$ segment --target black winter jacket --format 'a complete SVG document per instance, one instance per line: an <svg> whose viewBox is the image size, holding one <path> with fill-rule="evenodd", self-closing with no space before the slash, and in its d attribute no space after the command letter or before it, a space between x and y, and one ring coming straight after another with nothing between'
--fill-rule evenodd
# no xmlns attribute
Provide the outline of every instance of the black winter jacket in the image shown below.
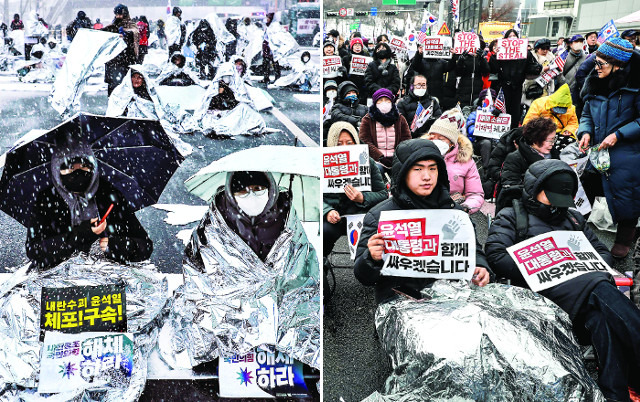
<svg viewBox="0 0 640 402"><path fill-rule="evenodd" d="M490 186L495 190L494 186L500 181L500 177L503 164L507 156L512 152L516 150L514 143L514 140L518 141L522 136L522 128L518 127L511 130L501 137L497 144L491 153L490 161L487 167L487 173L486 180L491 182ZM493 197L498 196L495 193Z"/></svg>
<svg viewBox="0 0 640 402"><path fill-rule="evenodd" d="M491 72L493 74L498 74L499 86L505 87L509 87L515 90L521 91L523 83L526 78L534 79L540 74L542 67L537 61L531 52L527 52L527 59L509 60L498 60L495 54L491 56L489 63Z"/></svg>
<svg viewBox="0 0 640 402"><path fill-rule="evenodd" d="M387 68L387 75L383 75L383 73L379 68L381 63L374 53L373 60L369 64L365 73L365 82L368 93L372 96L376 91L382 88L388 88L395 96L399 91L401 84L400 76L398 68L393 64L393 60L390 61Z"/></svg>
<svg viewBox="0 0 640 402"><path fill-rule="evenodd" d="M445 73L449 71L454 67L447 62L448 61L442 59L424 58L421 53L417 52L413 58L406 74L406 87L409 88L412 79L415 74L419 74L425 76L427 79L428 93L442 101L443 92L443 88L445 80Z"/></svg>
<svg viewBox="0 0 640 402"><path fill-rule="evenodd" d="M350 122L354 127L358 128L361 120L368 112L368 108L364 105L360 103L356 103L352 106L351 103L344 100L347 92L353 88L349 81L345 81L338 86L338 98L331 110L331 124L340 121ZM362 92L360 92L359 97L360 97Z"/></svg>
<svg viewBox="0 0 640 402"><path fill-rule="evenodd" d="M401 115L403 115L410 127L413 121L418 105L418 100L425 109L430 107L433 102L433 113L431 118L421 127L411 134L413 138L417 138L428 132L434 121L442 115L442 111L439 102L427 93L423 97L419 98L411 91L397 102L397 107Z"/></svg>
<svg viewBox="0 0 640 402"><path fill-rule="evenodd" d="M525 173L529 166L535 162L545 158L533 149L531 145L527 144L523 136L518 141L519 148L511 153L505 158L501 174L501 183L502 187L523 184ZM553 147L550 152L551 154L551 159L559 159L559 152Z"/></svg>
<svg viewBox="0 0 640 402"><path fill-rule="evenodd" d="M115 23L107 26L102 29L104 31L114 33L119 33L119 28L121 27L125 29L123 36L123 38L127 46L125 50L124 50L111 60L105 63L105 76L104 81L108 83L120 83L129 70L129 66L137 63L137 57L136 48L137 50L136 35L130 30L135 29L137 30L137 26L130 20L117 20Z"/></svg>
<svg viewBox="0 0 640 402"><path fill-rule="evenodd" d="M359 104L366 105L368 99L373 95L368 92L366 84L364 75L354 75L350 74L350 67L353 54L352 53L342 57L342 66L346 69L347 73L346 80L353 82L359 90ZM365 53L355 54L357 56L369 57Z"/></svg>
<svg viewBox="0 0 640 402"><path fill-rule="evenodd" d="M430 140L416 139L400 143L396 149L393 160L392 173L392 198L385 200L371 209L364 218L363 227L358 245L354 268L355 277L365 286L375 286L375 295L376 303L381 303L389 300L396 296L393 289L400 286L410 288L419 291L433 283L435 279L425 279L381 276L380 271L384 262L372 260L367 245L369 238L376 234L381 211L416 209L462 209L451 198L449 194L449 183L445 163L437 147ZM438 166L438 183L430 196L425 198L417 196L406 188L405 178L410 168L418 161L428 159L436 161ZM476 265L482 267L489 268L480 244L477 243Z"/></svg>
<svg viewBox="0 0 640 402"><path fill-rule="evenodd" d="M460 79L455 90L455 99L454 104L460 102L461 106L466 106L471 105L473 101L477 98L483 86L482 75L489 75L490 69L487 60L483 57L468 55L464 56L460 55L454 55L450 62L450 68L453 68L455 74L449 74L448 84L453 78L454 89L458 76Z"/></svg>
<svg viewBox="0 0 640 402"><path fill-rule="evenodd" d="M584 219L579 213L573 214L565 213L550 221L544 220L537 216L535 206L538 201L532 202L526 200L535 197L541 190L543 182L552 174L562 170L573 174L573 170L561 161L555 163L543 164L544 168L539 165L531 168L527 174L524 182L523 205L528 215L528 229L525 237L517 242L548 232L560 230L574 231L576 226L580 227L591 244L608 265L612 265L613 261L607 248L587 226ZM516 215L512 206L504 209L497 215L490 228L485 246L486 255L492 269L498 276L510 279L513 285L528 288L526 283L517 266L505 249L516 244ZM614 283L612 276L606 272L590 272L540 292L539 293L557 304L575 320L580 308L590 293L597 284L603 281ZM572 224L570 219L578 220ZM579 332L582 328L574 328Z"/></svg>
<svg viewBox="0 0 640 402"><path fill-rule="evenodd" d="M71 226L71 215L68 206L53 186L40 192L33 207L32 216L27 232L26 249L27 256L42 268L50 268L64 261L77 251L89 252L92 244L101 237L92 232L88 222L75 227ZM108 181L101 179L95 197L96 203L100 214L105 214L112 202L115 206L106 219L107 227L104 233L108 238L108 249L104 256L120 262L141 261L148 259L151 255L153 248L153 244L148 235L123 197Z"/></svg>

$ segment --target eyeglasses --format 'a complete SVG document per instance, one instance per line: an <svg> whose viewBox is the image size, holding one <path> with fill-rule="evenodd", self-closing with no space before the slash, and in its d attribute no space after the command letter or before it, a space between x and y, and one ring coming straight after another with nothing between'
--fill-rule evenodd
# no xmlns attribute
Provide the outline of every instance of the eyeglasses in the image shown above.
<svg viewBox="0 0 640 402"><path fill-rule="evenodd" d="M600 69L604 67L605 65L609 65L609 63L605 61L606 62L602 62L598 60L596 60L595 63L595 67Z"/></svg>
<svg viewBox="0 0 640 402"><path fill-rule="evenodd" d="M546 140L543 142L550 144L554 144L556 142L557 136L558 135L554 136L551 140Z"/></svg>
<svg viewBox="0 0 640 402"><path fill-rule="evenodd" d="M415 83L414 88L421 89L426 89L427 87L427 85L425 84L416 84Z"/></svg>
<svg viewBox="0 0 640 402"><path fill-rule="evenodd" d="M234 196L236 196L240 198L244 198L248 196L250 193L254 193L257 196L261 196L265 194L267 190L267 186L257 185L250 185L241 190L234 192Z"/></svg>

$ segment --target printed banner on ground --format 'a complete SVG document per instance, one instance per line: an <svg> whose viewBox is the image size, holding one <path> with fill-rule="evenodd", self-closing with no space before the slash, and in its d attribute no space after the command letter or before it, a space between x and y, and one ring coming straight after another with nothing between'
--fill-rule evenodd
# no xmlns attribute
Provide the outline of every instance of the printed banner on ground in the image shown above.
<svg viewBox="0 0 640 402"><path fill-rule="evenodd" d="M274 353L259 350L255 352L250 352L243 356L235 355L231 357L220 358L219 371L220 396L226 398L307 398L309 394L304 381L302 363L280 352Z"/></svg>
<svg viewBox="0 0 640 402"><path fill-rule="evenodd" d="M352 215L344 215L343 217L347 219L346 227L347 229L347 237L348 241L351 260L355 260L356 253L358 244L360 237L363 225L363 221L366 214L356 214Z"/></svg>
<svg viewBox="0 0 640 402"><path fill-rule="evenodd" d="M478 111L474 131L474 136L477 136L495 139L499 139L503 135L510 130L511 122L511 115L502 113L497 117L490 113Z"/></svg>
<svg viewBox="0 0 640 402"><path fill-rule="evenodd" d="M589 272L608 271L613 272L592 246L582 231L553 231L536 236L507 248L508 253L516 263L520 271L530 288L536 292L552 287Z"/></svg>
<svg viewBox="0 0 640 402"><path fill-rule="evenodd" d="M475 231L469 217L464 211L453 210L407 210L385 211L381 212L377 231L383 235L384 246L382 275L406 277L471 280L475 269L476 244Z"/></svg>
<svg viewBox="0 0 640 402"><path fill-rule="evenodd" d="M508 39L498 39L498 51L496 56L498 60L507 60L526 59L528 50L527 49L528 42L526 39L514 38Z"/></svg>
<svg viewBox="0 0 640 402"><path fill-rule="evenodd" d="M455 35L454 42L453 53L457 54L461 54L466 51L469 53L475 53L479 49L480 45L479 37L476 33L470 32L457 32Z"/></svg>
<svg viewBox="0 0 640 402"><path fill-rule="evenodd" d="M340 56L323 56L323 78L334 78L338 76L338 68L342 66Z"/></svg>
<svg viewBox="0 0 640 402"><path fill-rule="evenodd" d="M43 393L56 393L82 389L102 387L124 388L128 387L134 369L133 354L133 334L127 333L99 332L91 332L75 334L68 334L47 331L45 336L41 359L38 392Z"/></svg>
<svg viewBox="0 0 640 402"><path fill-rule="evenodd" d="M344 193L344 187L349 184L360 191L371 191L371 183L369 151L367 145L350 145L344 146L323 148L323 172L322 187L323 193Z"/></svg>
<svg viewBox="0 0 640 402"><path fill-rule="evenodd" d="M428 36L425 40L423 46L423 57L437 58L450 59L452 56L452 38L448 36Z"/></svg>
<svg viewBox="0 0 640 402"><path fill-rule="evenodd" d="M44 331L56 330L65 333L96 332L102 331L113 332L127 332L126 307L126 294L125 287L121 285L99 285L97 286L80 286L61 288L42 288L41 299L41 314L40 321L41 335L40 339L44 340Z"/></svg>
<svg viewBox="0 0 640 402"><path fill-rule="evenodd" d="M371 57L359 56L353 55L351 60L350 69L350 74L353 75L364 76L368 65L373 59Z"/></svg>

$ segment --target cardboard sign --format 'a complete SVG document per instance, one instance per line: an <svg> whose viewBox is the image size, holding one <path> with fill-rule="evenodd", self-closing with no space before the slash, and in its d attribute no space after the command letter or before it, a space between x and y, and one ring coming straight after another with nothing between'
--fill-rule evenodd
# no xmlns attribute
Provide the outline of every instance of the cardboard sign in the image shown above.
<svg viewBox="0 0 640 402"><path fill-rule="evenodd" d="M589 272L613 272L607 264L595 250L582 231L551 231L531 238L507 248L508 253L516 263L522 275L531 289L536 292L547 289Z"/></svg>
<svg viewBox="0 0 640 402"><path fill-rule="evenodd" d="M423 45L423 57L436 58L451 59L452 55L452 41L451 37L445 36L427 36Z"/></svg>
<svg viewBox="0 0 640 402"><path fill-rule="evenodd" d="M400 53L407 52L407 46L405 42L402 38L398 37L391 37L390 39L389 46L391 47L392 51L396 53L396 54Z"/></svg>
<svg viewBox="0 0 640 402"><path fill-rule="evenodd" d="M497 46L498 44L498 51L496 55L497 60L507 60L526 59L528 50L527 49L528 42L526 39L514 38L498 39Z"/></svg>
<svg viewBox="0 0 640 402"><path fill-rule="evenodd" d="M359 56L353 55L351 60L350 69L350 75L364 76L369 63L373 60L371 57Z"/></svg>
<svg viewBox="0 0 640 402"><path fill-rule="evenodd" d="M469 217L464 211L453 210L411 210L381 211L377 232L383 234L384 246L382 275L406 277L471 280L475 269L476 246L475 231Z"/></svg>
<svg viewBox="0 0 640 402"><path fill-rule="evenodd" d="M302 398L310 396L304 381L302 363L280 352L275 353L259 350L255 352L250 352L243 356L236 355L220 359L219 370L220 396L226 398Z"/></svg>
<svg viewBox="0 0 640 402"><path fill-rule="evenodd" d="M480 48L480 43L478 35L472 32L459 32L455 34L454 43L453 53L457 54L461 54L466 51L469 53L474 53Z"/></svg>
<svg viewBox="0 0 640 402"><path fill-rule="evenodd" d="M363 226L363 221L366 214L356 214L354 215L344 215L343 217L347 219L347 225L346 223L347 233L347 239L348 241L351 260L355 260L358 243Z"/></svg>
<svg viewBox="0 0 640 402"><path fill-rule="evenodd" d="M361 191L371 191L371 181L369 151L367 145L349 145L323 148L323 172L322 187L323 193L344 193L344 187L349 184Z"/></svg>
<svg viewBox="0 0 640 402"><path fill-rule="evenodd" d="M127 333L99 332L91 332L75 334L66 334L58 332L46 332L40 363L40 371L38 393L55 393L83 389L103 387L122 388L128 387L134 369L133 352L134 345L133 334Z"/></svg>
<svg viewBox="0 0 640 402"><path fill-rule="evenodd" d="M323 78L336 78L338 75L338 68L342 66L341 60L339 56L336 55L332 56L323 56Z"/></svg>
<svg viewBox="0 0 640 402"><path fill-rule="evenodd" d="M478 111L477 113L474 131L474 136L486 137L487 138L498 139L511 129L511 115L502 113L497 117L490 113Z"/></svg>
<svg viewBox="0 0 640 402"><path fill-rule="evenodd" d="M44 332L53 330L65 333L96 332L102 331L111 332L127 332L126 307L126 294L125 287L121 285L100 285L98 286L80 286L61 288L42 288L40 325L41 331L40 339L44 340Z"/></svg>

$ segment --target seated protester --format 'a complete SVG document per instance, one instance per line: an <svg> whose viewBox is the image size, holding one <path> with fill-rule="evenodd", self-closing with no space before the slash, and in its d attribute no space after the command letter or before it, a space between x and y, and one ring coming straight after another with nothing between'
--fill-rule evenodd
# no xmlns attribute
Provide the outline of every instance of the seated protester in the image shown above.
<svg viewBox="0 0 640 402"><path fill-rule="evenodd" d="M364 78L367 92L373 94L380 89L385 88L389 90L394 96L399 92L401 85L399 70L393 63L393 54L389 45L384 42L376 44L375 51L372 56L373 60L366 69Z"/></svg>
<svg viewBox="0 0 640 402"><path fill-rule="evenodd" d="M90 146L76 141L67 141L66 144L57 146L51 160L52 186L41 191L36 197L27 231L26 250L27 257L41 268L51 268L66 260L76 252L89 252L93 243L99 241L100 248L106 257L124 263L131 261L142 261L150 258L154 245L136 217L128 202L112 184L100 177L97 161ZM103 223L97 224L113 203L114 207Z"/></svg>
<svg viewBox="0 0 640 402"><path fill-rule="evenodd" d="M449 192L451 197L465 212L472 214L479 211L484 202L484 195L481 180L475 162L472 157L473 149L469 140L460 132L456 123L446 119L437 119L431 127L428 134L423 137L428 139L438 146L442 153L446 164L449 182Z"/></svg>
<svg viewBox="0 0 640 402"><path fill-rule="evenodd" d="M564 84L555 92L549 96L539 98L533 101L524 119L523 124L527 124L531 120L538 117L543 117L551 119L557 125L556 132L558 135L554 146L559 152L568 145L576 141L576 132L578 128L578 121L574 106L572 104L571 93L568 85Z"/></svg>
<svg viewBox="0 0 640 402"><path fill-rule="evenodd" d="M323 253L326 258L331 252L337 240L346 234L346 219L343 215L356 214L363 214L377 204L388 198L387 190L381 174L373 160L370 158L371 191L360 191L350 185L345 186L344 194L330 193L323 194L323 214L324 218L323 225ZM360 143L356 129L348 122L336 122L330 128L326 146L330 147L337 146L356 145ZM325 258L324 265L325 278L331 267ZM329 286L325 285L325 290L329 290Z"/></svg>
<svg viewBox="0 0 640 402"><path fill-rule="evenodd" d="M344 66L340 66L336 72L331 72L330 74L326 75L323 74L323 81L330 80L334 80L338 84L345 80L347 75L347 71ZM323 49L323 56L339 56L336 50L336 45L331 41L325 41Z"/></svg>
<svg viewBox="0 0 640 402"><path fill-rule="evenodd" d="M209 105L208 109L220 111L231 110L236 107L239 103L236 99L233 92L229 86L225 81L221 81L217 84L219 85L218 94L212 96Z"/></svg>
<svg viewBox="0 0 640 402"><path fill-rule="evenodd" d="M331 110L333 106L337 101L337 88L338 86L335 80L325 80L323 87L323 144L327 145L326 144L326 140L330 126L332 125Z"/></svg>
<svg viewBox="0 0 640 402"><path fill-rule="evenodd" d="M554 302L568 314L573 323L573 329L580 343L593 345L598 361L598 385L607 400L629 401L629 386L640 392L640 338L634 335L640 333L640 311L625 295L616 288L614 280L608 272L590 271L538 293ZM499 212L490 228L485 247L486 255L491 267L498 276L510 279L512 285L527 288L527 284L514 261L507 252L508 247L535 236L552 231L582 231L598 254L611 266L613 259L606 247L591 230L580 213L568 208L576 206L573 201L578 189L578 180L573 170L565 162L554 160L543 160L533 163L526 172L521 199ZM519 224L526 228L519 233Z"/></svg>
<svg viewBox="0 0 640 402"><path fill-rule="evenodd" d="M406 140L411 139L409 127L404 117L400 115L394 102L395 98L391 91L385 88L376 91L373 95L373 104L369 107L369 111L362 120L359 131L359 136L362 143L369 145L369 154L376 162L382 174L386 173L391 167L394 152L399 143Z"/></svg>
<svg viewBox="0 0 640 402"><path fill-rule="evenodd" d="M427 91L427 80L424 75L417 74L413 76L408 92L406 95L398 101L397 106L400 113L405 119L411 128L416 117L416 112L419 102L424 109L434 108L431 115L420 127L416 127L411 133L413 138L419 137L428 131L434 121L442 115L442 112L438 100L432 96Z"/></svg>
<svg viewBox="0 0 640 402"><path fill-rule="evenodd" d="M164 114L152 82L138 67L133 66L129 71L119 86L115 88L109 97L105 116L122 116L147 118L159 120Z"/></svg>
<svg viewBox="0 0 640 402"><path fill-rule="evenodd" d="M479 137L474 136L475 124L478 112L483 110L483 103L487 97L489 90L490 92L491 99L495 99L496 95L497 95L494 89L483 89L479 94L478 98L473 104L477 106L476 110L472 111L467 118L466 125L467 137L472 142L474 151L475 154L481 157L482 167L486 174L487 167L488 169L491 153L498 141L500 140L477 136ZM495 108L493 113L500 113Z"/></svg>
<svg viewBox="0 0 640 402"><path fill-rule="evenodd" d="M496 213L504 207L509 206L513 195L520 193L526 171L530 165L537 161L544 159L559 159L559 152L553 147L556 137L556 126L554 122L544 117L540 117L529 121L523 128L523 136L517 143L518 149L509 154L505 159L502 167L500 184L501 188L499 192L496 204Z"/></svg>
<svg viewBox="0 0 640 402"><path fill-rule="evenodd" d="M247 65L245 61L241 58L237 58L234 60L234 64L237 71L241 78L245 79L249 78L246 76L247 70Z"/></svg>
<svg viewBox="0 0 640 402"><path fill-rule="evenodd" d="M336 81L334 80L325 80L323 86L323 104L326 105L329 101L334 100L336 99L337 95L337 88L338 86Z"/></svg>
<svg viewBox="0 0 640 402"><path fill-rule="evenodd" d="M194 74L192 75L189 70L185 71L186 57L179 52L174 52L171 57L170 60L156 80L160 86L184 86L199 85L199 80Z"/></svg>
<svg viewBox="0 0 640 402"><path fill-rule="evenodd" d="M523 131L521 127L517 127L504 134L498 141L495 147L491 153L490 159L486 170L486 174L483 183L483 187L486 199L492 199L494 203L496 197L497 199L500 183L502 166L507 156L512 152L516 150Z"/></svg>
<svg viewBox="0 0 640 402"><path fill-rule="evenodd" d="M366 115L368 110L366 106L359 103L359 88L350 81L345 81L338 86L338 97L331 110L331 122L333 123L341 121L348 122L356 128L359 128L362 118Z"/></svg>
<svg viewBox="0 0 640 402"><path fill-rule="evenodd" d="M369 57L368 52L364 49L363 40L359 37L354 37L350 42L350 53L342 58L342 64L345 68L347 72L347 76L346 79L352 82L359 90L359 103L363 105L367 105L367 100L370 96L367 90L364 78L364 75L351 74L351 63L353 55L365 57Z"/></svg>
<svg viewBox="0 0 640 402"><path fill-rule="evenodd" d="M416 209L457 209L461 208L450 198L447 169L439 148L429 140L421 139L412 139L399 144L393 159L391 197L372 208L366 215L357 250L354 271L355 276L364 286L375 286L375 299L377 304L388 302L399 296L392 290L400 286L409 288L418 292L433 283L435 279L424 279L383 276L380 273L383 263L382 255L384 242L381 234L377 234L381 211ZM490 271L479 243L476 249L476 265L473 282L481 287L490 281Z"/></svg>
<svg viewBox="0 0 640 402"><path fill-rule="evenodd" d="M444 59L423 57L423 46L418 44L416 53L411 61L406 74L408 81L405 82L409 88L413 75L418 74L426 77L428 85L427 91L432 97L436 97L441 103L442 99L445 73L449 71L453 66L450 67L448 62Z"/></svg>
<svg viewBox="0 0 640 402"><path fill-rule="evenodd" d="M309 92L318 85L320 72L318 65L310 61L310 54L308 51L304 51L301 55L300 60L293 63L292 66L292 71L287 75L280 77L273 83L273 87L287 87L305 92Z"/></svg>

